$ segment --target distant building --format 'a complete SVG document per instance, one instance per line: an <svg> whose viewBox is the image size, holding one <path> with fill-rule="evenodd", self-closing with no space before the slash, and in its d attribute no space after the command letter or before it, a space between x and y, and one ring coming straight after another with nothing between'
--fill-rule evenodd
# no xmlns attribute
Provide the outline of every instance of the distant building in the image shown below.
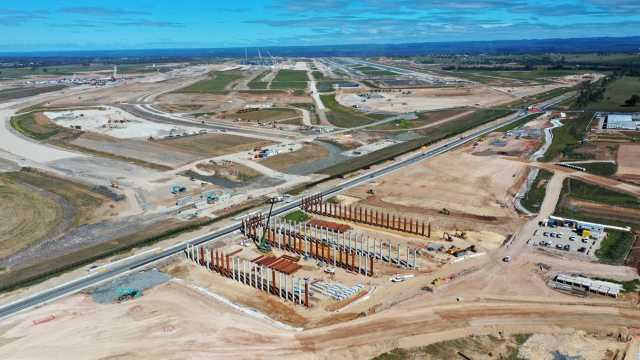
<svg viewBox="0 0 640 360"><path fill-rule="evenodd" d="M603 128L608 129L634 130L640 130L640 118L635 118L630 114L608 114L603 124Z"/></svg>

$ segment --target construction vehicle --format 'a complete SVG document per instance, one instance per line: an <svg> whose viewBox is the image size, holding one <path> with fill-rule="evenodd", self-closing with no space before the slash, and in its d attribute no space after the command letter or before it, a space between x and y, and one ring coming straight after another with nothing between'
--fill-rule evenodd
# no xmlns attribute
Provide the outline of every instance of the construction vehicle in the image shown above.
<svg viewBox="0 0 640 360"><path fill-rule="evenodd" d="M178 185L176 185L171 188L171 193L175 195L176 194L184 192L186 192L186 187Z"/></svg>
<svg viewBox="0 0 640 360"><path fill-rule="evenodd" d="M271 251L271 247L267 241L266 236L267 236L267 232L269 228L270 220L272 213L273 207L276 202L278 202L276 198L275 197L270 199L270 203L271 203L269 212L267 218L267 219L262 235L258 244L257 243L257 248L260 252L265 253L270 253Z"/></svg>
<svg viewBox="0 0 640 360"><path fill-rule="evenodd" d="M111 187L115 189L119 189L120 187L117 181L115 180L111 180Z"/></svg>
<svg viewBox="0 0 640 360"><path fill-rule="evenodd" d="M444 208L438 212L441 214L446 215L450 215L450 211L448 209Z"/></svg>
<svg viewBox="0 0 640 360"><path fill-rule="evenodd" d="M375 194L375 190L373 189L368 189L367 192L367 194L373 195Z"/></svg>
<svg viewBox="0 0 640 360"><path fill-rule="evenodd" d="M451 242L453 241L453 237L448 232L444 232L441 239L446 241Z"/></svg>
<svg viewBox="0 0 640 360"><path fill-rule="evenodd" d="M454 235L454 236L464 240L467 236L467 233L464 231L457 231L457 229Z"/></svg>
<svg viewBox="0 0 640 360"><path fill-rule="evenodd" d="M118 296L117 300L118 302L122 302L130 299L134 299L138 298L142 296L142 291L138 289L130 288L118 288Z"/></svg>
<svg viewBox="0 0 640 360"><path fill-rule="evenodd" d="M453 256L459 256L461 253L469 251L470 252L475 252L475 245L472 245L468 247L463 249L464 248L460 248L453 246L451 246L447 251L447 253Z"/></svg>

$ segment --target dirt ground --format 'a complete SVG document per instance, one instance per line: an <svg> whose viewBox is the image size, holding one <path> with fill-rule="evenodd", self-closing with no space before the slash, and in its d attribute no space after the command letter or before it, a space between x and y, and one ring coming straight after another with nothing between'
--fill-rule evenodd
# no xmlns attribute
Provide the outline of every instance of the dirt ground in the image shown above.
<svg viewBox="0 0 640 360"><path fill-rule="evenodd" d="M616 173L616 177L625 180L640 181L640 162L637 160L640 159L640 145L634 144L623 144L619 146L617 157L618 169Z"/></svg>
<svg viewBox="0 0 640 360"><path fill-rule="evenodd" d="M196 165L197 170L200 170L210 176L222 177L231 181L239 182L249 180L260 176L261 174L253 169L237 163L230 162L226 162L222 164L202 163Z"/></svg>
<svg viewBox="0 0 640 360"><path fill-rule="evenodd" d="M273 144L272 142L253 138L226 134L206 134L190 137L186 137L174 139L161 140L156 142L168 148L179 151L190 153L202 157L212 157L250 150L257 147L265 147Z"/></svg>
<svg viewBox="0 0 640 360"><path fill-rule="evenodd" d="M583 331L578 331L572 334L553 335L543 334L535 334L528 339L519 349L518 354L521 358L526 359L555 360L559 354L569 357L577 357L585 359L610 359L621 358L627 347L627 342L619 341L613 337L599 336L591 336Z"/></svg>
<svg viewBox="0 0 640 360"><path fill-rule="evenodd" d="M630 344L627 340L620 341L614 336L608 336L604 334L593 334L582 331L578 331L571 334L567 333L548 335L550 334L522 334L502 336L498 335L472 336L436 343L423 347L408 349L397 349L375 359L381 360L395 356L400 359L443 360L462 358L462 355L470 359L487 360L496 358L503 359L542 360L553 360L563 356L588 360L614 359L625 354Z"/></svg>
<svg viewBox="0 0 640 360"><path fill-rule="evenodd" d="M493 90L485 87L473 86L475 87L453 88L444 88L422 89L411 90L410 94L403 95L402 92L396 92L382 93L382 98L368 99L363 103L363 99L354 93L342 93L337 96L337 100L342 104L350 107L355 104L364 110L370 111L403 112L422 111L461 107L468 106L493 106L511 101L514 98L502 92Z"/></svg>
<svg viewBox="0 0 640 360"><path fill-rule="evenodd" d="M435 229L488 231L503 235L514 232L522 222L511 205L511 199L519 182L527 170L520 164L492 156L474 156L458 150L440 156L427 163L420 163L405 168L402 172L390 174L370 185L358 187L347 192L348 195L362 199L360 204L405 214L417 214L431 218ZM451 215L442 214L443 209L447 209ZM373 190L375 195L367 194L368 190Z"/></svg>
<svg viewBox="0 0 640 360"><path fill-rule="evenodd" d="M329 151L321 145L314 143L305 143L301 150L276 155L260 161L260 164L279 171L283 171L294 165L325 158L329 155Z"/></svg>

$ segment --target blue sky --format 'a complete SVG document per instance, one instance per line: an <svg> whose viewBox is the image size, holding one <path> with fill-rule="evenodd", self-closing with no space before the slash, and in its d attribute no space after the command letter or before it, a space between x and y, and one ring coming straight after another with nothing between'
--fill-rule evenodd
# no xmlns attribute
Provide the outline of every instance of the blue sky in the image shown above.
<svg viewBox="0 0 640 360"><path fill-rule="evenodd" d="M149 48L235 47L285 45L309 45L484 40L640 35L640 0L560 0L556 1L504 0L292 0L197 1L191 0L136 0L124 1L114 0L90 1L1 0L0 5L0 51L77 50Z"/></svg>

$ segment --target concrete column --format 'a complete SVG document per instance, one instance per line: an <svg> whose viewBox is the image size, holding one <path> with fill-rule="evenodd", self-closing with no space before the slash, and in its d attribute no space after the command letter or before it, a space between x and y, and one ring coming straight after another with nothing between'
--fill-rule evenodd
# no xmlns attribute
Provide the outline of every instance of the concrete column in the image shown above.
<svg viewBox="0 0 640 360"><path fill-rule="evenodd" d="M400 245L398 242L397 247L397 261L399 267L400 265Z"/></svg>
<svg viewBox="0 0 640 360"><path fill-rule="evenodd" d="M265 280L266 286L266 287L265 291L269 293L270 291L271 274L270 273L274 270L267 268L265 272L266 272Z"/></svg>
<svg viewBox="0 0 640 360"><path fill-rule="evenodd" d="M410 268L411 266L410 260L409 258L410 250L407 246L406 251L406 264L407 268Z"/></svg>
<svg viewBox="0 0 640 360"><path fill-rule="evenodd" d="M288 300L288 276L285 274L283 274L283 280L284 294L285 300Z"/></svg>
<svg viewBox="0 0 640 360"><path fill-rule="evenodd" d="M414 248L413 251L413 268L416 269L417 267L417 249Z"/></svg>
<svg viewBox="0 0 640 360"><path fill-rule="evenodd" d="M392 263L391 252L391 243L389 240L387 244L388 250L387 248L388 252L388 259L389 263Z"/></svg>
<svg viewBox="0 0 640 360"><path fill-rule="evenodd" d="M237 257L234 257L231 262L231 278L232 276L233 280L238 281L238 261L241 259ZM220 264L217 265L220 266Z"/></svg>
<svg viewBox="0 0 640 360"><path fill-rule="evenodd" d="M334 268L335 268L337 264L336 255L336 246L334 245L332 246L333 254L333 264Z"/></svg>
<svg viewBox="0 0 640 360"><path fill-rule="evenodd" d="M369 254L367 254L364 259L364 271L365 269L364 275L366 276L369 272Z"/></svg>

